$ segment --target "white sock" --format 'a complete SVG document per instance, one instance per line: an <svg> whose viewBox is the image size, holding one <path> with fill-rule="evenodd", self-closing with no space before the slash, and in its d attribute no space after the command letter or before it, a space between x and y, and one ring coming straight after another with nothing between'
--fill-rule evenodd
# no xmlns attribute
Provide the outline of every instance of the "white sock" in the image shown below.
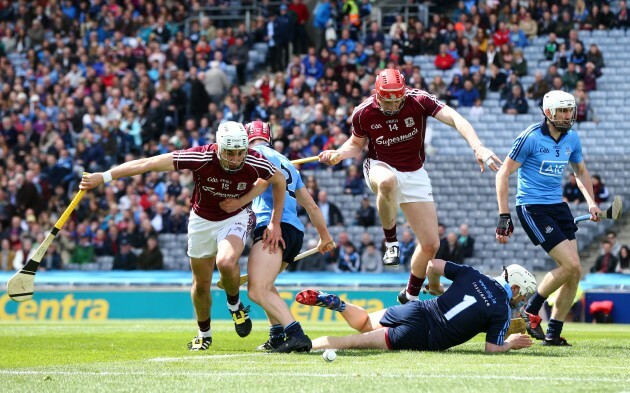
<svg viewBox="0 0 630 393"><path fill-rule="evenodd" d="M240 299L237 304L233 305L229 303L227 303L228 307L230 311L238 311L238 310L240 306L241 302Z"/></svg>
<svg viewBox="0 0 630 393"><path fill-rule="evenodd" d="M212 337L212 334L211 329L205 332L201 332L203 331L198 330L198 336L196 337L201 337L205 338L208 337Z"/></svg>
<svg viewBox="0 0 630 393"><path fill-rule="evenodd" d="M395 241L397 242L388 242L384 243L386 244L386 247L395 246L399 246L399 242Z"/></svg>
<svg viewBox="0 0 630 393"><path fill-rule="evenodd" d="M418 296L416 296L410 295L406 290L406 295L407 299L411 301L416 300L418 300Z"/></svg>

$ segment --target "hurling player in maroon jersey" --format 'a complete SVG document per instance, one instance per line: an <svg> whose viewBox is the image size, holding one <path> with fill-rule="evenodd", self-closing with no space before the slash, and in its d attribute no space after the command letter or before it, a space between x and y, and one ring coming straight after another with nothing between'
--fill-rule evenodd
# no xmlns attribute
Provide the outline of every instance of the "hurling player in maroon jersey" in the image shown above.
<svg viewBox="0 0 630 393"><path fill-rule="evenodd" d="M377 196L377 208L385 233L386 251L383 259L385 266L397 267L400 262L400 251L396 233L396 219L399 205L419 242L412 256L410 277L406 290L402 290L397 298L402 304L417 298L424 281L428 261L434 258L439 247L438 224L429 176L423 166L425 161L424 143L427 117L431 116L455 129L471 146L482 173L486 165L493 171L497 171L501 161L492 151L483 146L471 124L453 109L436 99L433 95L418 89L408 89L400 72L395 69L385 69L378 73L375 83L375 93L354 109L352 117L352 135L339 149L323 151L319 155L319 161L332 166L345 159L357 156L367 146L367 158L364 163L364 176L368 185Z"/></svg>
<svg viewBox="0 0 630 393"><path fill-rule="evenodd" d="M258 179L266 180L272 185L273 201L273 210L270 222L263 234L263 242L275 253L279 245L284 246L280 226L285 196L286 178L262 154L248 148L248 136L242 124L234 122L227 122L220 125L217 132L217 143L131 161L103 173L85 174L79 188L88 190L113 180L152 171L161 172L188 169L192 171L195 185L191 201L192 208L188 226L188 251L193 277L191 296L196 313L199 329L198 334L189 345L190 350L206 350L212 343L210 324L211 295L210 288L215 262L220 272L237 333L243 338L250 333L252 325L248 315L249 307L244 307L239 298L240 272L238 260L244 248L244 242L254 225L255 219L250 207L256 192L253 186ZM220 202L227 198L241 198L247 199L242 208L228 213L220 208ZM265 189L257 189L259 194Z"/></svg>

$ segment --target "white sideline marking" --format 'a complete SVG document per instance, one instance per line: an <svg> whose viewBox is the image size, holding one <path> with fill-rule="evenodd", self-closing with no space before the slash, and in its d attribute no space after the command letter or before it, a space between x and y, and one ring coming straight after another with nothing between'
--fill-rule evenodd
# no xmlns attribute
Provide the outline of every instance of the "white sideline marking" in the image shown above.
<svg viewBox="0 0 630 393"><path fill-rule="evenodd" d="M174 362L196 360L218 359L225 358L252 357L257 356L268 356L268 353L254 353L252 354L230 354L208 355L194 356L172 357L164 357L152 358L145 360L152 362Z"/></svg>
<svg viewBox="0 0 630 393"><path fill-rule="evenodd" d="M153 376L167 376L214 377L257 376L264 377L270 375L265 372L258 373L250 372L196 372L192 373L172 372L146 372L140 371L136 372L132 371L127 372L109 371L95 372L87 371L63 371L51 370L47 371L13 370L0 370L0 375L56 375L79 376L83 375L98 376L117 376L132 375L152 377ZM547 376L534 377L501 375L500 376L484 375L474 375L464 374L460 375L446 374L393 374L389 372L378 376L379 379L388 378L400 378L415 379L419 377L424 378L440 379L449 380L462 377L483 380L506 380L529 381L547 381L551 378ZM316 373L274 372L274 376L324 378L337 377L347 377L348 373ZM594 378L564 377L552 377L553 381L571 381L627 383L630 378Z"/></svg>

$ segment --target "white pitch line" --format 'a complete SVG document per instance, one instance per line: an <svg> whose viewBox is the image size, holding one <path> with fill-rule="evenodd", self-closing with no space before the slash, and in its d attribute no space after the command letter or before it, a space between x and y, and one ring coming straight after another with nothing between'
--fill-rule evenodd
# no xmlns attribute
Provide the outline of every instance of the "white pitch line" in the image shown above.
<svg viewBox="0 0 630 393"><path fill-rule="evenodd" d="M152 362L175 362L195 360L219 359L224 358L252 357L255 356L268 356L271 354L265 353L255 353L251 354L229 354L207 355L194 356L172 357L164 357L152 358L145 360Z"/></svg>
<svg viewBox="0 0 630 393"><path fill-rule="evenodd" d="M174 376L209 377L257 377L268 376L268 373L236 372L196 372L192 373L170 372L116 372L104 371L100 372L82 371L63 371L51 370L47 371L13 370L0 370L0 375L54 375L77 376L85 375L94 376L115 376L132 375L152 377L159 376L169 377ZM409 379L422 378L442 379L447 380L458 378L468 378L482 380L505 380L528 381L547 381L551 378L547 376L534 377L501 375L473 375L465 374L461 375L445 374L414 374L410 373L400 374L393 374L389 372L387 374L379 375L378 379L389 378L405 378ZM613 383L628 383L630 378L590 378L568 377L559 377L553 376L552 381L608 382ZM322 378L338 377L340 378L347 377L348 373L304 373L286 372L282 373L274 372L274 376Z"/></svg>

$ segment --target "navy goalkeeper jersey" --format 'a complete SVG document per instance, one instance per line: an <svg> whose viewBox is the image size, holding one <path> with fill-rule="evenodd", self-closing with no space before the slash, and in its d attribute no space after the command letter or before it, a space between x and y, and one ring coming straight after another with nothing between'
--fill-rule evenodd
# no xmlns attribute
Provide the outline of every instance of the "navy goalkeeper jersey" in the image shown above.
<svg viewBox="0 0 630 393"><path fill-rule="evenodd" d="M498 345L502 345L510 323L511 311L509 303L511 296L510 286L504 281L491 278L468 266L447 262L445 266L445 277L452 280L452 284L447 291L439 297L423 302L424 308L430 316L427 320L429 330L428 345L431 350L443 350L466 342L481 332L486 332L486 342Z"/></svg>

